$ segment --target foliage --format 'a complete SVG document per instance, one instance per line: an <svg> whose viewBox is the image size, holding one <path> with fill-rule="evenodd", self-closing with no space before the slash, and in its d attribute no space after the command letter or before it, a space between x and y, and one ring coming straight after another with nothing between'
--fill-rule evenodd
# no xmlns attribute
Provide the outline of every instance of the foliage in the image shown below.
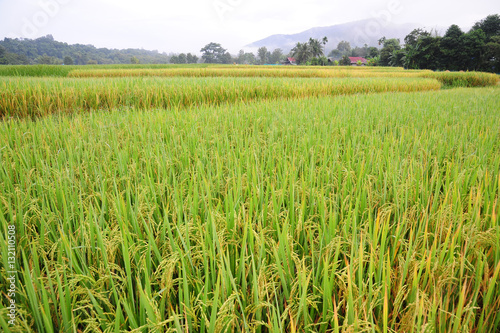
<svg viewBox="0 0 500 333"><path fill-rule="evenodd" d="M130 63L133 64L139 64L140 62L140 61L137 57L133 56L132 56L130 60Z"/></svg>
<svg viewBox="0 0 500 333"><path fill-rule="evenodd" d="M488 71L500 73L500 35L498 36L492 36L489 43L485 44L484 53L485 65L483 65L482 69Z"/></svg>
<svg viewBox="0 0 500 333"><path fill-rule="evenodd" d="M486 36L484 32L480 29L476 30L472 30L468 33L463 35L462 41L463 51L464 69L469 70L480 70L480 69L484 60L483 56L484 48L486 44Z"/></svg>
<svg viewBox="0 0 500 333"><path fill-rule="evenodd" d="M260 47L257 52L260 64L266 64L268 59L268 51L266 47Z"/></svg>
<svg viewBox="0 0 500 333"><path fill-rule="evenodd" d="M327 66L328 64L328 58L324 57L326 56L320 56L322 57L313 58L310 60L309 65L316 66Z"/></svg>
<svg viewBox="0 0 500 333"><path fill-rule="evenodd" d="M361 57L366 58L368 55L368 46L366 43L363 47L359 47L357 46L351 50L350 55L353 57Z"/></svg>
<svg viewBox="0 0 500 333"><path fill-rule="evenodd" d="M379 56L376 56L367 60L367 65L370 66L378 66L379 64L379 60L380 60Z"/></svg>
<svg viewBox="0 0 500 333"><path fill-rule="evenodd" d="M464 51L463 44L464 40L463 36L464 34L460 28L456 25L451 25L448 29L443 37L440 42L440 48L443 54L442 67L453 71L457 71L461 69L465 68L463 53Z"/></svg>
<svg viewBox="0 0 500 333"><path fill-rule="evenodd" d="M310 38L307 43L302 43L298 42L295 47L291 51L291 55L297 60L298 64L304 64L308 63L311 59L320 57L324 56L324 47L328 41L327 37L324 37L321 41L317 39Z"/></svg>
<svg viewBox="0 0 500 333"><path fill-rule="evenodd" d="M351 50L351 46L349 42L345 41L340 41L342 42L339 42L336 49L343 55L349 54L349 53Z"/></svg>
<svg viewBox="0 0 500 333"><path fill-rule="evenodd" d="M273 50L269 57L269 63L274 64L278 64L284 59L283 51L279 48Z"/></svg>
<svg viewBox="0 0 500 333"><path fill-rule="evenodd" d="M187 53L186 58L186 63L191 64L196 64L198 62L198 58L197 56L190 53Z"/></svg>
<svg viewBox="0 0 500 333"><path fill-rule="evenodd" d="M202 60L206 63L223 64L227 64L231 63L231 58L230 54L226 52L226 49L222 48L222 46L218 43L211 42L205 46L199 51L203 53Z"/></svg>
<svg viewBox="0 0 500 333"><path fill-rule="evenodd" d="M348 56L346 55L345 54L339 62L339 65L342 66L350 66L351 64L351 62Z"/></svg>
<svg viewBox="0 0 500 333"><path fill-rule="evenodd" d="M250 52L245 52L244 50L240 50L238 56L236 60L238 64L253 65L258 63L254 54Z"/></svg>
<svg viewBox="0 0 500 333"><path fill-rule="evenodd" d="M302 43L298 42L295 47L291 49L291 54L296 60L298 64L304 64L312 58L312 51L308 43Z"/></svg>
<svg viewBox="0 0 500 333"><path fill-rule="evenodd" d="M380 52L380 65L383 66L390 66L391 64L391 59L393 64L393 65L397 65L397 61L394 61L395 50L396 51L397 51L401 49L399 39L386 39L384 36L382 43L383 43L383 47L381 51Z"/></svg>
<svg viewBox="0 0 500 333"><path fill-rule="evenodd" d="M193 64L197 63L198 59L199 58L195 55L190 54L192 53L184 54L186 53L181 53L177 55L172 55L169 60L171 64Z"/></svg>
<svg viewBox="0 0 500 333"><path fill-rule="evenodd" d="M490 15L488 16L484 19L480 21L475 23L471 30L473 31L476 30L482 30L485 34L486 37L488 41L493 37L496 36L500 36L500 15L498 14L493 14L495 15Z"/></svg>
<svg viewBox="0 0 500 333"><path fill-rule="evenodd" d="M71 57L76 65L86 65L89 59L95 60L100 64L129 64L132 56L137 57L141 63L158 64L164 64L168 63L168 58L166 54L162 54L155 51L148 51L139 49L114 50L103 48L97 48L91 45L86 45L78 44L70 45L66 43L55 41L51 35L34 39L19 39L5 38L0 44L11 55L8 60L8 64L32 64L37 63L36 59L44 55L55 58L61 63L66 56Z"/></svg>
<svg viewBox="0 0 500 333"><path fill-rule="evenodd" d="M443 51L440 47L440 43L441 37L434 37L427 33L423 33L418 38L413 45L409 45L401 52L404 56L401 60L401 65L403 65L407 68L417 69L422 68L436 70L442 68Z"/></svg>
<svg viewBox="0 0 500 333"><path fill-rule="evenodd" d="M379 56L380 52L379 52L378 48L374 47L368 47L367 52L367 57L371 58L375 58Z"/></svg>
<svg viewBox="0 0 500 333"><path fill-rule="evenodd" d="M45 54L41 56L37 58L36 58L35 62L40 65L57 65L62 63L63 62L59 59L55 57L49 56L46 54Z"/></svg>
<svg viewBox="0 0 500 333"><path fill-rule="evenodd" d="M69 56L65 56L63 61L64 65L72 65L74 64L73 59Z"/></svg>
<svg viewBox="0 0 500 333"><path fill-rule="evenodd" d="M497 47L497 37L500 37L500 15L491 15L486 18L476 23L470 31L465 33L456 25L451 25L447 30L443 38L421 29L416 29L406 36L405 41L404 56L402 59L403 64L406 68L417 69L448 70L456 71L461 70L470 70L474 71L479 70L492 72L499 71L500 65L496 51ZM387 54L384 52L384 59L381 64L390 64L385 62Z"/></svg>
<svg viewBox="0 0 500 333"><path fill-rule="evenodd" d="M342 54L339 50L335 49L329 52L328 57L332 58L334 60L340 60L342 58Z"/></svg>

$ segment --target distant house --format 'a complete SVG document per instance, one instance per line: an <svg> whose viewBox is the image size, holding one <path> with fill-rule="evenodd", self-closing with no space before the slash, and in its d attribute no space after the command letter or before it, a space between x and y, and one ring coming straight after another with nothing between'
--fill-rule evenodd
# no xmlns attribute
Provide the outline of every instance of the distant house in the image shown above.
<svg viewBox="0 0 500 333"><path fill-rule="evenodd" d="M284 61L280 63L283 65L297 65L296 60L294 57L289 57Z"/></svg>
<svg viewBox="0 0 500 333"><path fill-rule="evenodd" d="M361 66L363 66L367 65L368 62L367 59L366 59L362 57L349 57L351 64L351 66L356 66L358 65L358 61L361 61Z"/></svg>

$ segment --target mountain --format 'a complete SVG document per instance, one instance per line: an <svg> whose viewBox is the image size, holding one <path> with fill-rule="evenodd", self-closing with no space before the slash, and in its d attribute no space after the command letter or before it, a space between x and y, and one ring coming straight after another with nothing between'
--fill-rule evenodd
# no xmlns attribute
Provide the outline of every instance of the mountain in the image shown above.
<svg viewBox="0 0 500 333"><path fill-rule="evenodd" d="M18 39L6 38L0 41L0 64L62 64L65 57L71 58L71 63L78 65L83 65L91 63L106 64L126 64L130 63L132 57L136 57L142 64L163 64L168 63L169 59L167 54L139 49L126 49L122 50L102 48L97 48L92 45L73 44L72 45L54 40L52 34L35 39ZM6 56L2 56L2 50Z"/></svg>
<svg viewBox="0 0 500 333"><path fill-rule="evenodd" d="M382 22L376 19L367 19L358 21L341 24L325 27L315 27L299 33L290 35L280 34L273 35L247 45L246 48L258 48L264 46L270 49L280 48L285 52L287 52L296 45L297 42L305 42L311 38L322 39L325 35L329 41L326 47L328 49L334 49L341 40L349 41L352 47L359 46L366 44L370 46L377 46L380 38L384 36L388 38L398 38L403 42L405 36L409 34L412 30L422 26L415 23L399 24Z"/></svg>

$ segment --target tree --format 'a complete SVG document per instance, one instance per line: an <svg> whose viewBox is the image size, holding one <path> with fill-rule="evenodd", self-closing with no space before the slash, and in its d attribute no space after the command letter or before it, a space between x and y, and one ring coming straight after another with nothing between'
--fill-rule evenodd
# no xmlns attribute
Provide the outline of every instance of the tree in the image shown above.
<svg viewBox="0 0 500 333"><path fill-rule="evenodd" d="M305 64L312 56L312 52L310 47L308 43L302 43L298 42L294 48L292 48L291 53L292 57L294 57L299 64Z"/></svg>
<svg viewBox="0 0 500 333"><path fill-rule="evenodd" d="M379 56L379 50L375 47L369 47L367 50L367 56L370 58L374 58L378 56Z"/></svg>
<svg viewBox="0 0 500 333"><path fill-rule="evenodd" d="M313 58L318 58L324 56L324 45L329 41L325 36L321 41L317 39L310 38L307 43L302 43L298 42L295 47L290 51L291 55L296 59L299 64L305 64L309 62ZM314 62L317 63L318 61Z"/></svg>
<svg viewBox="0 0 500 333"><path fill-rule="evenodd" d="M179 62L178 56L176 55L174 55L170 57L169 62L173 64L178 64Z"/></svg>
<svg viewBox="0 0 500 333"><path fill-rule="evenodd" d="M483 50L486 44L486 35L481 28L477 30L472 30L462 36L463 53L465 69L470 70L475 70L479 69L484 61L483 56Z"/></svg>
<svg viewBox="0 0 500 333"><path fill-rule="evenodd" d="M486 71L490 71L494 73L500 72L500 36L492 36L490 42L485 45L485 63L482 69Z"/></svg>
<svg viewBox="0 0 500 333"><path fill-rule="evenodd" d="M443 54L443 58L441 63L443 67L447 69L456 71L464 68L463 45L462 46L464 33L463 33L459 26L455 25L451 25L447 30L445 34L441 40L440 47Z"/></svg>
<svg viewBox="0 0 500 333"><path fill-rule="evenodd" d="M489 15L484 19L480 21L475 23L471 30L472 31L473 31L481 29L485 34L487 40L490 41L491 37L500 35L500 15L496 14L492 15Z"/></svg>
<svg viewBox="0 0 500 333"><path fill-rule="evenodd" d="M274 49L269 58L269 63L275 64L279 63L282 59L283 55L283 51L279 48L275 49Z"/></svg>
<svg viewBox="0 0 500 333"><path fill-rule="evenodd" d="M197 63L198 59L199 58L195 55L191 55L193 54L189 53L186 55L186 59L187 63L192 64Z"/></svg>
<svg viewBox="0 0 500 333"><path fill-rule="evenodd" d="M440 47L442 37L429 35L420 36L415 46L408 46L403 51L404 55L402 59L401 58L403 64L406 68L419 69L430 69L434 70L443 69L442 58L443 60L443 54Z"/></svg>
<svg viewBox="0 0 500 333"><path fill-rule="evenodd" d="M75 64L78 65L83 65L87 64L87 63L89 59L87 54L85 53L77 52L74 54Z"/></svg>
<svg viewBox="0 0 500 333"><path fill-rule="evenodd" d="M315 66L327 66L328 64L328 60L325 56L321 56L321 57L314 58L313 57L309 63L310 65Z"/></svg>
<svg viewBox="0 0 500 333"><path fill-rule="evenodd" d="M65 56L63 61L64 65L72 65L74 64L73 59L69 56Z"/></svg>
<svg viewBox="0 0 500 333"><path fill-rule="evenodd" d="M248 53L244 53L244 64L256 64L256 58L254 54L250 52L246 52Z"/></svg>
<svg viewBox="0 0 500 333"><path fill-rule="evenodd" d="M4 47L0 45L0 65L5 64L7 64L6 53L7 53L5 48Z"/></svg>
<svg viewBox="0 0 500 333"><path fill-rule="evenodd" d="M398 49L400 50L394 50L391 54L389 58L389 65L394 67L398 67L403 66L403 59L405 55L404 50Z"/></svg>
<svg viewBox="0 0 500 333"><path fill-rule="evenodd" d="M368 45L366 44L362 47L355 47L355 48L351 50L351 56L356 57L367 57L368 53Z"/></svg>
<svg viewBox="0 0 500 333"><path fill-rule="evenodd" d="M370 66L378 66L379 62L379 56L375 56L377 57L374 57L370 59L368 59L368 61L367 65Z"/></svg>
<svg viewBox="0 0 500 333"><path fill-rule="evenodd" d="M226 54L226 49L222 48L222 46L218 43L211 42L204 47L199 51L203 53L202 58L205 63L220 63L218 64L226 63L230 63L231 59L229 54L229 62L227 62L228 58Z"/></svg>
<svg viewBox="0 0 500 333"><path fill-rule="evenodd" d="M133 64L138 64L140 63L139 59L135 56L132 56L130 60L130 63Z"/></svg>
<svg viewBox="0 0 500 333"><path fill-rule="evenodd" d="M186 64L187 62L187 58L186 54L182 53L178 55L178 63L181 64Z"/></svg>
<svg viewBox="0 0 500 333"><path fill-rule="evenodd" d="M224 64L228 64L233 63L233 60L229 52L225 52L222 56L221 59L221 63Z"/></svg>
<svg viewBox="0 0 500 333"><path fill-rule="evenodd" d="M340 60L342 57L342 52L337 49L335 49L331 51L328 55L328 57L333 58L333 60Z"/></svg>
<svg viewBox="0 0 500 333"><path fill-rule="evenodd" d="M380 52L380 65L383 66L390 66L391 55L392 56L393 56L393 52L401 49L399 39L387 39L383 36L383 45L384 45L381 51Z"/></svg>
<svg viewBox="0 0 500 333"><path fill-rule="evenodd" d="M260 47L257 52L260 63L261 64L266 64L267 62L267 55L268 51L266 47L264 46L262 47Z"/></svg>
<svg viewBox="0 0 500 333"><path fill-rule="evenodd" d="M341 52L343 54L347 54L351 51L351 47L349 42L345 41L340 41L337 46L337 50Z"/></svg>
<svg viewBox="0 0 500 333"><path fill-rule="evenodd" d="M52 65L61 64L62 62L61 60L55 57L49 56L46 54L45 54L37 58L36 59L36 63L41 64Z"/></svg>
<svg viewBox="0 0 500 333"><path fill-rule="evenodd" d="M23 54L19 54L6 52L3 60L4 64L15 65L29 65L30 63L29 59ZM1 57L0 61L2 61Z"/></svg>
<svg viewBox="0 0 500 333"><path fill-rule="evenodd" d="M348 56L346 55L345 54L339 62L339 65L344 66L350 66L351 64L351 62Z"/></svg>
<svg viewBox="0 0 500 333"><path fill-rule="evenodd" d="M415 29L404 38L405 46L409 46L414 47L417 45L419 39L423 37L427 37L431 35L430 33L422 29L418 28L419 29Z"/></svg>
<svg viewBox="0 0 500 333"><path fill-rule="evenodd" d="M324 55L323 50L325 43L323 39L323 42L322 42L317 39L310 38L308 42L309 47L311 52L312 57L315 58L320 57Z"/></svg>

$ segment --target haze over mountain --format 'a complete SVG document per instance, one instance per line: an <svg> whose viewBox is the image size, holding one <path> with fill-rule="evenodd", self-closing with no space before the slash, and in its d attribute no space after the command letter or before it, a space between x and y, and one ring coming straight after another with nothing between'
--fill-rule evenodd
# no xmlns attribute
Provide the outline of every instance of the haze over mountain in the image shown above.
<svg viewBox="0 0 500 333"><path fill-rule="evenodd" d="M324 27L315 27L296 34L276 34L254 42L245 46L245 48L258 48L264 46L270 49L281 48L285 53L295 46L297 42L306 42L310 38L322 39L324 36L328 37L328 43L325 48L328 50L335 49L338 43L343 40L350 42L352 47L359 46L366 44L370 46L378 46L378 40L384 36L388 38L398 38L403 42L404 38L414 29L423 26L417 23L411 23L401 24L389 23L374 19L367 19L358 21ZM439 32L443 28L437 28ZM436 27L427 28L429 30Z"/></svg>

